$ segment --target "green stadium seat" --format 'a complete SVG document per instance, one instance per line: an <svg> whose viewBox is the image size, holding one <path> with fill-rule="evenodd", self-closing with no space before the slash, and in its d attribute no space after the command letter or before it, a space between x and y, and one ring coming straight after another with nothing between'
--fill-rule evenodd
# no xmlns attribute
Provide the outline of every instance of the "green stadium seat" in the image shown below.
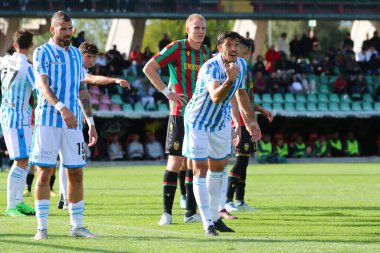
<svg viewBox="0 0 380 253"><path fill-rule="evenodd" d="M283 97L281 93L275 93L273 97L273 101L279 103L283 103L284 101Z"/></svg>
<svg viewBox="0 0 380 253"><path fill-rule="evenodd" d="M349 103L345 102L344 102L340 104L340 110L346 112L347 112L351 110Z"/></svg>
<svg viewBox="0 0 380 253"><path fill-rule="evenodd" d="M373 99L371 94L367 93L363 94L363 101L368 102L373 102Z"/></svg>
<svg viewBox="0 0 380 253"><path fill-rule="evenodd" d="M126 112L133 112L133 109L131 104L127 103L128 104L124 104L123 107L123 111Z"/></svg>
<svg viewBox="0 0 380 253"><path fill-rule="evenodd" d="M329 110L335 112L336 112L340 110L339 108L339 104L335 102L331 102L333 103L329 103Z"/></svg>
<svg viewBox="0 0 380 253"><path fill-rule="evenodd" d="M363 105L363 111L372 111L373 109L372 103L368 102L363 102L362 107Z"/></svg>
<svg viewBox="0 0 380 253"><path fill-rule="evenodd" d="M263 102L262 107L267 110L272 110L272 108L271 103L264 103Z"/></svg>
<svg viewBox="0 0 380 253"><path fill-rule="evenodd" d="M327 103L322 103L324 102L318 104L318 111L324 112L328 111L328 108Z"/></svg>
<svg viewBox="0 0 380 253"><path fill-rule="evenodd" d="M283 110L282 104L280 103L275 102L273 105L273 110Z"/></svg>
<svg viewBox="0 0 380 253"><path fill-rule="evenodd" d="M139 102L138 102L136 103L135 103L134 107L134 111L137 112L144 112L145 110L143 104Z"/></svg>
<svg viewBox="0 0 380 253"><path fill-rule="evenodd" d="M328 85L329 83L329 77L327 76L320 76L319 79L319 83L322 85Z"/></svg>
<svg viewBox="0 0 380 253"><path fill-rule="evenodd" d="M373 86L375 82L375 80L374 76L368 75L366 76L365 77L365 78L367 82L368 86Z"/></svg>
<svg viewBox="0 0 380 253"><path fill-rule="evenodd" d="M379 112L380 112L380 102L375 102L374 107L375 110Z"/></svg>
<svg viewBox="0 0 380 253"><path fill-rule="evenodd" d="M271 95L272 94L263 94L262 97L262 102L267 103L272 103L273 101Z"/></svg>
<svg viewBox="0 0 380 253"><path fill-rule="evenodd" d="M299 111L306 111L305 103L299 102L297 102L296 105L296 110Z"/></svg>
<svg viewBox="0 0 380 253"><path fill-rule="evenodd" d="M318 96L318 100L321 104L321 101L323 103L327 103L328 102L328 98L326 94L319 94Z"/></svg>
<svg viewBox="0 0 380 253"><path fill-rule="evenodd" d="M158 104L157 105L158 111L163 112L167 112L169 111L169 107L168 106L166 103L160 103Z"/></svg>
<svg viewBox="0 0 380 253"><path fill-rule="evenodd" d="M120 95L116 94L114 94L113 96L112 94L111 101L112 103L119 104L119 105L123 104L123 102Z"/></svg>
<svg viewBox="0 0 380 253"><path fill-rule="evenodd" d="M314 94L309 94L307 97L307 101L309 102L316 103L318 100L316 95Z"/></svg>
<svg viewBox="0 0 380 253"><path fill-rule="evenodd" d="M332 102L339 103L340 101L338 94L333 93L329 95L329 101Z"/></svg>
<svg viewBox="0 0 380 253"><path fill-rule="evenodd" d="M295 108L293 103L287 103L289 102L285 103L285 109L284 107L285 111L291 112L296 110L295 109Z"/></svg>
<svg viewBox="0 0 380 253"><path fill-rule="evenodd" d="M295 103L295 99L293 94L291 93L286 93L285 96L285 102L291 103Z"/></svg>
<svg viewBox="0 0 380 253"><path fill-rule="evenodd" d="M360 100L362 100L362 95L359 93L355 93L351 94L351 99L355 101Z"/></svg>
<svg viewBox="0 0 380 253"><path fill-rule="evenodd" d="M347 94L342 94L341 97L341 102L344 103L350 103L351 101L351 99L349 95Z"/></svg>
<svg viewBox="0 0 380 253"><path fill-rule="evenodd" d="M305 103L306 101L305 95L301 94L297 94L296 97L296 102L298 102Z"/></svg>
<svg viewBox="0 0 380 253"><path fill-rule="evenodd" d="M145 110L148 111L156 111L157 109L155 104L148 104L145 106Z"/></svg>
<svg viewBox="0 0 380 253"><path fill-rule="evenodd" d="M260 95L255 93L254 96L254 102L258 104L260 104L262 101Z"/></svg>
<svg viewBox="0 0 380 253"><path fill-rule="evenodd" d="M352 105L352 111L357 111L355 112L362 111L362 107L360 102L353 102Z"/></svg>
<svg viewBox="0 0 380 253"><path fill-rule="evenodd" d="M329 89L327 85L320 85L319 88L319 93L323 93L326 94L330 93Z"/></svg>
<svg viewBox="0 0 380 253"><path fill-rule="evenodd" d="M307 111L313 112L317 111L317 108L316 103L312 102L308 102L310 103L307 103Z"/></svg>

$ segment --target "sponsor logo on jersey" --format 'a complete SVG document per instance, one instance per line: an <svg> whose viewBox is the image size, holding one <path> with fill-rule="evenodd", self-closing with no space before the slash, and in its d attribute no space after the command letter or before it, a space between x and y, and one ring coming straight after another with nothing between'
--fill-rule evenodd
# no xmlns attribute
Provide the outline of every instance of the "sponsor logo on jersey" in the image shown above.
<svg viewBox="0 0 380 253"><path fill-rule="evenodd" d="M179 150L180 145L178 141L175 141L173 145L174 150Z"/></svg>
<svg viewBox="0 0 380 253"><path fill-rule="evenodd" d="M184 63L184 69L187 70L193 70L200 71L198 70L202 67L200 65L188 63Z"/></svg>
<svg viewBox="0 0 380 253"><path fill-rule="evenodd" d="M249 150L249 145L250 144L246 143L244 145L244 150L247 151Z"/></svg>

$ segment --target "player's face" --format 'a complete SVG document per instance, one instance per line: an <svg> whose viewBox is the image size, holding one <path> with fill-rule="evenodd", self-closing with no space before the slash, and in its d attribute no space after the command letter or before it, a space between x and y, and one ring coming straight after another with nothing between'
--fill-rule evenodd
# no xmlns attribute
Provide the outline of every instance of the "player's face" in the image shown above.
<svg viewBox="0 0 380 253"><path fill-rule="evenodd" d="M96 55L87 53L85 53L83 54L83 58L84 66L87 68L91 68L94 64L96 59Z"/></svg>
<svg viewBox="0 0 380 253"><path fill-rule="evenodd" d="M190 40L196 43L202 43L205 37L206 31L206 23L201 19L196 18L192 20L186 28L186 32L187 30L189 40Z"/></svg>
<svg viewBox="0 0 380 253"><path fill-rule="evenodd" d="M222 44L218 45L218 49L219 51L222 55L223 60L229 62L235 62L237 59L239 51L239 44L240 44L238 39L230 38L226 38Z"/></svg>
<svg viewBox="0 0 380 253"><path fill-rule="evenodd" d="M70 45L73 32L73 28L72 23L71 21L67 22L63 21L56 21L58 22L54 25L56 26L51 27L50 30L53 36L55 42L59 45L63 47L67 47Z"/></svg>
<svg viewBox="0 0 380 253"><path fill-rule="evenodd" d="M250 55L250 51L248 47L242 44L240 44L239 47L239 57L243 58L246 62L248 62L251 54Z"/></svg>

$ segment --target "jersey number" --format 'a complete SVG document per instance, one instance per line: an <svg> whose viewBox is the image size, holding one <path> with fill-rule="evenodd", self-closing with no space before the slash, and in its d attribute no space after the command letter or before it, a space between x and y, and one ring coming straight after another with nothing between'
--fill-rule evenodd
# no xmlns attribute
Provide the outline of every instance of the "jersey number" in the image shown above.
<svg viewBox="0 0 380 253"><path fill-rule="evenodd" d="M78 151L78 155L81 156L82 156L82 158L84 161L86 157L85 152L84 142L80 142L82 143L77 143Z"/></svg>

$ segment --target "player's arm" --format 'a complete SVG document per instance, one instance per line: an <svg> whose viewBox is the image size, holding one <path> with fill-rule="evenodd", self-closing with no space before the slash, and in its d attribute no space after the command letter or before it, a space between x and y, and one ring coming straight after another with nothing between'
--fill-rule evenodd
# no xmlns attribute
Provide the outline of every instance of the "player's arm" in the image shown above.
<svg viewBox="0 0 380 253"><path fill-rule="evenodd" d="M268 120L270 124L273 120L273 116L271 112L256 104L254 106L254 111L258 111L259 112L268 119Z"/></svg>
<svg viewBox="0 0 380 253"><path fill-rule="evenodd" d="M229 65L225 64L227 78L225 82L224 83L220 85L218 81L213 80L211 84L206 86L210 95L210 97L214 104L218 104L224 100L227 96L231 88L239 73L239 69L237 65L234 63L229 63Z"/></svg>
<svg viewBox="0 0 380 253"><path fill-rule="evenodd" d="M173 92L171 92L161 79L157 72L160 68L160 65L156 62L154 58L151 58L146 64L143 69L143 71L152 84L156 87L155 88L162 92L169 100L172 100L177 102L181 104L185 104L184 95L182 94L177 94Z"/></svg>
<svg viewBox="0 0 380 253"><path fill-rule="evenodd" d="M238 89L235 96L236 96L241 114L246 126L247 131L249 132L252 137L252 141L256 142L257 141L261 139L261 131L256 119L254 112L251 106L251 102L250 101L247 93L245 89Z"/></svg>
<svg viewBox="0 0 380 253"><path fill-rule="evenodd" d="M238 103L235 97L236 96L234 96L231 101L231 114L233 122L234 122L235 128L234 132L233 145L236 146L239 144L241 137L241 132L240 115L239 110Z"/></svg>
<svg viewBox="0 0 380 253"><path fill-rule="evenodd" d="M90 95L87 88L85 81L81 81L79 89L79 104L81 108L87 123L89 127L89 141L88 146L92 146L96 144L98 138L93 117L92 107L90 99Z"/></svg>
<svg viewBox="0 0 380 253"><path fill-rule="evenodd" d="M127 80L119 78L115 78L97 75L86 74L85 78L85 82L88 83L90 83L96 85L106 85L110 84L115 83L119 84L121 87L131 89L130 84Z"/></svg>
<svg viewBox="0 0 380 253"><path fill-rule="evenodd" d="M72 112L60 101L59 100L53 92L48 84L48 76L46 75L37 75L36 78L36 85L39 90L47 101L57 109L61 114L62 118L66 124L68 128L75 128L78 126L78 122L76 118Z"/></svg>

